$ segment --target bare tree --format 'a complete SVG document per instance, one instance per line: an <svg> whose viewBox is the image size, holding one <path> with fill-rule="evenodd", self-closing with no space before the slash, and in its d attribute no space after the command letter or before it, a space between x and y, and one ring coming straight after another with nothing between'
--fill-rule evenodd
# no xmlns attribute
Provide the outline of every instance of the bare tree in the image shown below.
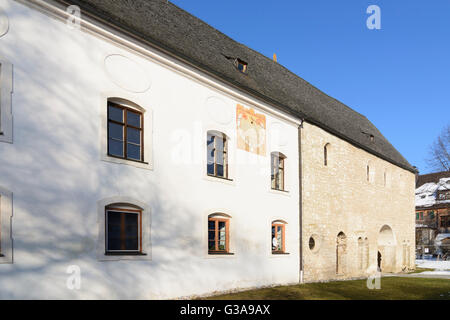
<svg viewBox="0 0 450 320"><path fill-rule="evenodd" d="M444 129L439 136L432 145L430 149L430 153L427 162L430 168L437 171L450 171L450 123Z"/></svg>

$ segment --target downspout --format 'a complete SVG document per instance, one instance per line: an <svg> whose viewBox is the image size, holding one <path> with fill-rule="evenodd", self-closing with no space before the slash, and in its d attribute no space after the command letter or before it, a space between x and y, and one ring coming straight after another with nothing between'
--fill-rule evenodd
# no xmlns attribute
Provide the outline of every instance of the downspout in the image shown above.
<svg viewBox="0 0 450 320"><path fill-rule="evenodd" d="M302 140L301 136L303 127L303 119L298 129L298 141L299 163L299 231L300 235L299 248L299 254L300 278L299 276L300 283L304 283L304 276L303 253L303 215L302 198L303 200L302 193Z"/></svg>

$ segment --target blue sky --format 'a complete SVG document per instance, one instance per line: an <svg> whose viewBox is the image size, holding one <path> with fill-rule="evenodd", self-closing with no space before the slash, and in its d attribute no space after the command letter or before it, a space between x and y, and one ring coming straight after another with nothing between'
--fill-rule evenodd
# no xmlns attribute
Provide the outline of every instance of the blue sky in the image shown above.
<svg viewBox="0 0 450 320"><path fill-rule="evenodd" d="M170 0L175 4L194 15L236 40L269 57L276 53L281 64L326 93L368 117L411 164L417 166L423 174L430 172L425 160L430 146L446 124L450 123L450 0L421 1L415 0L375 0L371 1L359 0L338 1L334 0L285 1L251 0L244 1L230 0L225 1L201 0ZM370 15L365 12L370 5L378 5L381 10L381 30L369 30L366 26L366 20Z"/></svg>

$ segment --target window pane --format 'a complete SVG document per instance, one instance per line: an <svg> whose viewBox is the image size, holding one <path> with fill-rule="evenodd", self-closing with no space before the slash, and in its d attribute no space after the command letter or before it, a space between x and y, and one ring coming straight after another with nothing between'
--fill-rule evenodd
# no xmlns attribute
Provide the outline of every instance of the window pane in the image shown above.
<svg viewBox="0 0 450 320"><path fill-rule="evenodd" d="M121 142L110 139L109 140L108 147L108 151L110 155L118 156L119 157L123 157L124 155L124 144Z"/></svg>
<svg viewBox="0 0 450 320"><path fill-rule="evenodd" d="M211 241L215 241L215 231L209 231L208 234L208 240Z"/></svg>
<svg viewBox="0 0 450 320"><path fill-rule="evenodd" d="M118 140L123 141L123 130L124 126L123 125L119 125L111 122L109 122L108 126L109 138L112 138Z"/></svg>
<svg viewBox="0 0 450 320"><path fill-rule="evenodd" d="M208 229L211 230L215 230L215 221L208 221Z"/></svg>
<svg viewBox="0 0 450 320"><path fill-rule="evenodd" d="M127 158L130 159L137 160L141 160L141 150L140 146L138 146L128 143L127 146Z"/></svg>
<svg viewBox="0 0 450 320"><path fill-rule="evenodd" d="M216 149L222 152L225 150L224 145L224 139L221 137L216 137Z"/></svg>
<svg viewBox="0 0 450 320"><path fill-rule="evenodd" d="M219 222L219 250L223 251L226 250L226 223L224 222Z"/></svg>
<svg viewBox="0 0 450 320"><path fill-rule="evenodd" d="M110 120L118 121L123 123L123 109L111 106L109 106L108 111L109 109L108 115Z"/></svg>
<svg viewBox="0 0 450 320"><path fill-rule="evenodd" d="M217 250L215 248L215 241L209 241L209 245L208 249L211 251Z"/></svg>
<svg viewBox="0 0 450 320"><path fill-rule="evenodd" d="M225 173L224 166L222 165L217 165L217 176L220 177L225 177Z"/></svg>
<svg viewBox="0 0 450 320"><path fill-rule="evenodd" d="M141 115L139 114L128 111L127 112L127 124L136 127L141 128Z"/></svg>
<svg viewBox="0 0 450 320"><path fill-rule="evenodd" d="M108 239L107 244L108 242L108 250L121 250L121 213L115 212L108 212L108 220L107 218L108 224Z"/></svg>
<svg viewBox="0 0 450 320"><path fill-rule="evenodd" d="M282 249L282 227L277 227L277 239L278 245L277 250L281 251Z"/></svg>
<svg viewBox="0 0 450 320"><path fill-rule="evenodd" d="M124 229L125 233L124 238L125 236L125 250L135 250L135 251L139 250L139 226L138 222L139 216L138 214L126 213L124 213L125 217L125 224Z"/></svg>
<svg viewBox="0 0 450 320"><path fill-rule="evenodd" d="M127 142L129 142L140 145L141 143L141 131L137 129L129 128L127 128Z"/></svg>

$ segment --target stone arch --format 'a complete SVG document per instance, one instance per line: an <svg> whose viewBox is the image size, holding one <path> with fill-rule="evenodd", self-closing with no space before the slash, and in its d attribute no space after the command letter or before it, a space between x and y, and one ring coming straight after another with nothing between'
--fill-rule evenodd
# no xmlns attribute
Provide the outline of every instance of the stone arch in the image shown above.
<svg viewBox="0 0 450 320"><path fill-rule="evenodd" d="M362 237L359 237L358 240L358 267L360 271L364 270L364 241Z"/></svg>
<svg viewBox="0 0 450 320"><path fill-rule="evenodd" d="M411 245L409 240L405 240L403 241L402 262L402 269L403 271L407 271L410 267L411 261Z"/></svg>
<svg viewBox="0 0 450 320"><path fill-rule="evenodd" d="M344 232L340 232L337 237L336 250L336 273L339 275L344 275L346 272L347 267L346 263L347 243L347 238Z"/></svg>
<svg viewBox="0 0 450 320"><path fill-rule="evenodd" d="M370 266L370 254L369 241L367 237L364 240L364 260L365 264L364 264L366 271Z"/></svg>
<svg viewBox="0 0 450 320"><path fill-rule="evenodd" d="M394 233L391 227L385 224L380 230L378 238L378 267L384 272L395 272L396 260L396 242L395 238Z"/></svg>

